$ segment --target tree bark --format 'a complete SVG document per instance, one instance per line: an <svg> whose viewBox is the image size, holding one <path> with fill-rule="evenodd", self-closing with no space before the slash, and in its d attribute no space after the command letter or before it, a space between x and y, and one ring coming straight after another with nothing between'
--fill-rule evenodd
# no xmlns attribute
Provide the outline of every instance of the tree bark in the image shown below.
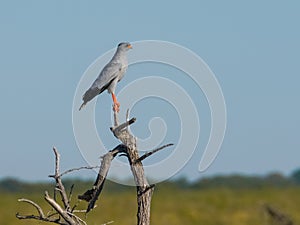
<svg viewBox="0 0 300 225"><path fill-rule="evenodd" d="M116 111L114 114L114 124L115 126L111 128L111 130L116 138L118 138L126 147L126 153L134 179L136 185L137 193L138 212L137 213L137 225L150 225L150 210L151 202L154 186L155 185L150 186L146 178L142 162L139 158L138 150L137 146L136 139L129 131L128 126L137 120L134 118L122 124L118 125L118 119Z"/></svg>

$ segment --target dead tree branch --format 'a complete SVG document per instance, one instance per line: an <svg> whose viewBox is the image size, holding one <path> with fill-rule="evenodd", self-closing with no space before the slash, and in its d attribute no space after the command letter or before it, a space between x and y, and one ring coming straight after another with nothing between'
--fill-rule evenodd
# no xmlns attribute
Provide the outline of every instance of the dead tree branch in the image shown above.
<svg viewBox="0 0 300 225"><path fill-rule="evenodd" d="M87 213L94 208L96 202L103 188L106 178L108 172L111 164L111 162L113 159L118 153L125 152L125 150L124 146L120 145L118 145L118 146L101 157L102 159L101 165L98 174L97 178L93 186L93 188L87 191L82 195L79 195L78 198L85 201L89 202L88 206L86 211Z"/></svg>
<svg viewBox="0 0 300 225"><path fill-rule="evenodd" d="M67 194L64 186L61 179L62 174L60 174L60 168L59 170L60 162L60 156L56 148L52 148L55 155L55 174L49 176L54 178L56 182L54 190L54 198L50 197L46 190L44 200L53 208L55 212L51 213L48 212L46 216L42 209L37 203L30 200L22 198L17 201L24 202L30 204L36 208L38 215L22 215L19 213L15 214L18 219L32 219L64 225L85 225L87 223L74 214L74 210L77 205L71 207L70 204L73 189L72 185L69 196L69 198ZM59 191L61 197L62 207L55 198L56 194L56 191ZM67 170L64 174L79 169L75 168L76 169Z"/></svg>
<svg viewBox="0 0 300 225"><path fill-rule="evenodd" d="M141 159L139 155L137 146L136 139L129 131L128 127L136 121L135 117L129 120L124 123L119 125L118 118L118 114L114 111L114 127L110 128L116 138L120 140L126 147L126 153L130 166L133 175L137 190L137 201L138 203L137 222L138 225L150 225L150 209L152 196L154 188L154 185L149 185L145 175L143 165L141 161L145 158L151 155L160 150L161 149L153 151ZM126 116L128 119L128 110Z"/></svg>
<svg viewBox="0 0 300 225"><path fill-rule="evenodd" d="M32 201L27 199L22 198L17 200L20 202L26 202L32 205L37 209L38 213L41 218L45 218L42 208L36 203Z"/></svg>
<svg viewBox="0 0 300 225"><path fill-rule="evenodd" d="M60 174L60 177L62 177L62 176L72 172L77 171L84 169L88 169L88 170L92 169L99 168L99 166L81 166L83 167L74 168L67 170ZM54 175L49 175L49 177L54 177Z"/></svg>
<svg viewBox="0 0 300 225"><path fill-rule="evenodd" d="M143 160L155 153L167 147L174 145L173 143L169 143L171 144L167 144L155 149L150 151L146 153L138 159L135 161L135 163L139 161L141 162Z"/></svg>
<svg viewBox="0 0 300 225"><path fill-rule="evenodd" d="M78 198L89 202L87 209L87 213L94 208L100 194L103 188L106 177L112 161L117 154L125 155L128 159L130 166L134 179L137 191L137 201L138 205L137 220L138 225L150 225L150 209L151 201L153 190L155 185L149 185L145 175L142 160L159 151L174 144L168 144L153 150L147 153L140 157L138 151L136 138L129 131L128 127L136 121L136 118L128 119L129 115L129 111L127 111L126 116L126 122L119 124L118 113L114 112L114 125L110 129L115 137L121 141L122 143L104 155L102 158L101 166L100 167L97 178L92 188L86 191L83 195L79 195Z"/></svg>
<svg viewBox="0 0 300 225"><path fill-rule="evenodd" d="M33 215L21 215L18 213L17 212L16 217L19 219L31 219L47 222L49 222L62 225L68 225L67 223L63 222L62 222L58 219L52 219L47 217L43 217L45 218L39 216Z"/></svg>
<svg viewBox="0 0 300 225"><path fill-rule="evenodd" d="M77 225L80 223L78 223L69 215L67 210L62 209L60 205L53 199L49 196L48 192L46 190L45 195L45 199L55 210L57 212L62 216L67 223L68 224L73 225Z"/></svg>
<svg viewBox="0 0 300 225"><path fill-rule="evenodd" d="M56 181L56 185L55 189L58 190L61 196L61 199L64 205L64 208L68 211L70 209L69 200L66 193L65 188L62 182L60 172L60 155L54 146L53 150L55 155L55 174L56 175L52 176L55 180Z"/></svg>
<svg viewBox="0 0 300 225"><path fill-rule="evenodd" d="M88 206L86 210L75 210L77 203L72 208L70 204L74 185L72 186L68 196L62 181L61 177L66 174L81 169L93 169L98 167L81 167L68 170L60 174L60 155L54 147L53 151L55 155L55 174L48 176L55 179L54 198L50 197L46 190L44 198L49 205L51 205L54 210L46 215L46 217L41 207L33 201L26 199L19 199L20 202L25 202L35 207L39 215L21 215L17 212L16 217L20 219L34 219L42 221L50 222L62 225L86 225L86 222L73 213L78 212L88 212L95 208L95 204L101 193L112 161L117 154L125 155L128 159L135 183L137 192L137 202L138 206L137 219L137 225L150 225L150 209L152 196L155 185L149 185L144 172L142 161L153 154L174 144L168 144L146 153L140 157L138 151L136 138L129 131L128 127L136 121L135 117L129 120L128 121L129 113L127 110L126 122L119 124L118 119L118 114L114 111L114 126L110 128L115 137L123 143L111 150L101 157L101 163L97 177L92 188L88 190L83 194L78 196L78 199L88 201ZM60 194L62 204L58 204L56 197L57 190ZM111 221L105 224L111 224L114 221Z"/></svg>
<svg viewBox="0 0 300 225"><path fill-rule="evenodd" d="M34 206L37 210L39 215L21 215L17 212L16 217L19 219L33 219L42 221L46 222L50 222L62 225L80 225L83 223L79 223L75 221L74 220L71 216L69 216L67 211L62 209L60 205L53 199L49 196L48 192L45 192L45 200L54 208L56 212L61 215L65 222L61 221L60 218L51 218L57 213L48 216L45 216L41 207L36 203L30 200L22 198L17 201L21 202L25 202L30 204Z"/></svg>

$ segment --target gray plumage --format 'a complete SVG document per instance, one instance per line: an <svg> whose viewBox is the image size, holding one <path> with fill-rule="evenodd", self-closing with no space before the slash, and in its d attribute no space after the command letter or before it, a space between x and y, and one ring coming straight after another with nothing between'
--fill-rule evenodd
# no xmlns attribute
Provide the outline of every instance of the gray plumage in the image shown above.
<svg viewBox="0 0 300 225"><path fill-rule="evenodd" d="M132 48L131 44L126 42L127 43L120 43L118 46L116 51L114 55L110 61L103 69L100 73L96 80L95 80L91 86L85 93L82 98L83 102L79 109L80 110L90 101L96 96L103 92L104 90L108 90L108 93L112 94L114 96L115 89L117 84L123 77L125 73L128 66L128 64L126 54L127 51Z"/></svg>

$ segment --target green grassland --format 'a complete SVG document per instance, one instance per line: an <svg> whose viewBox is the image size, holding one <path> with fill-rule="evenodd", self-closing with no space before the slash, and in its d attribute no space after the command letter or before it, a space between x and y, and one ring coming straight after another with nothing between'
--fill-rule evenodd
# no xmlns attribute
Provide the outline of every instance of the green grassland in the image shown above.
<svg viewBox="0 0 300 225"><path fill-rule="evenodd" d="M168 224L177 225L181 225L185 224L190 225L196 224L215 225L256 225L271 224L270 219L264 211L262 207L263 203L267 203L283 212L291 218L296 224L300 224L300 187L294 186L281 187L243 188L238 189L225 187L203 188L182 188L172 185L158 184L155 189L152 201L151 216L151 224L156 225L163 225ZM136 224L136 195L134 187L117 190L110 190L108 185L103 191L95 209L87 215L86 221L88 225L100 225L112 221L116 224L121 225ZM43 208L46 213L52 209L44 202L42 191L35 190L34 193L26 192L22 193L4 192L0 193L0 225L8 225L47 224L47 223L30 220L18 220L15 216L15 212L34 214L36 213L35 209L31 206L25 203L19 203L16 199L24 197L38 202ZM80 202L78 208L84 209L86 206L86 202ZM83 194L79 192L74 194L74 201L76 201L76 194Z"/></svg>

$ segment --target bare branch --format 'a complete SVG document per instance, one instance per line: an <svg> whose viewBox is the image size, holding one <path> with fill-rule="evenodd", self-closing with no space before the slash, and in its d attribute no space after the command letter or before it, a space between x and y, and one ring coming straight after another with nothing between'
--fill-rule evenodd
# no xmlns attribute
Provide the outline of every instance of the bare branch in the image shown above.
<svg viewBox="0 0 300 225"><path fill-rule="evenodd" d="M17 213L16 216L19 219L32 219L41 221L50 222L62 225L69 225L66 223L62 222L58 219L51 219L47 217L46 218L42 218L38 216L32 215L21 215Z"/></svg>
<svg viewBox="0 0 300 225"><path fill-rule="evenodd" d="M118 114L115 110L114 112L114 127L117 127L119 125L118 116L117 117ZM112 129L111 127L110 129Z"/></svg>
<svg viewBox="0 0 300 225"><path fill-rule="evenodd" d="M108 222L100 225L107 225L113 223L114 223L114 221L110 221Z"/></svg>
<svg viewBox="0 0 300 225"><path fill-rule="evenodd" d="M40 206L36 203L30 200L23 198L17 200L20 202L25 202L30 204L34 206L37 210L40 218L45 218L44 214Z"/></svg>
<svg viewBox="0 0 300 225"><path fill-rule="evenodd" d="M68 214L71 216L73 216L79 224L84 223L82 224L87 225L87 223L79 217L74 214L69 212Z"/></svg>
<svg viewBox="0 0 300 225"><path fill-rule="evenodd" d="M125 129L137 120L134 118L118 126L111 128L111 130L116 138L118 138L126 147L126 153L136 185L138 195L137 196L138 207L137 220L138 225L150 225L150 208L152 195L154 186L149 186L149 185L144 173L144 169L141 161L138 161L139 157L136 141L137 141L135 137L129 132L129 129ZM114 124L118 124L118 117L117 113L114 113L114 117L115 119Z"/></svg>
<svg viewBox="0 0 300 225"><path fill-rule="evenodd" d="M71 172L78 171L84 169L92 169L99 168L99 166L81 166L83 167L74 168L67 170L60 174L59 177L63 177L62 176L67 174ZM55 175L49 175L49 177L55 178Z"/></svg>
<svg viewBox="0 0 300 225"><path fill-rule="evenodd" d="M68 200L68 202L71 202L72 198L73 191L74 187L74 184L72 184L70 190Z"/></svg>
<svg viewBox="0 0 300 225"><path fill-rule="evenodd" d="M115 137L123 143L103 155L97 178L91 190L87 190L83 195L78 196L78 199L86 200L89 204L86 210L75 210L80 200L72 207L70 205L74 186L72 186L68 196L62 182L61 177L66 174L77 170L86 169L93 169L98 167L86 166L67 170L60 174L60 155L54 146L53 150L55 155L55 174L48 176L55 179L56 185L54 189L54 199L50 197L47 191L45 193L45 197L44 197L48 204L52 206L51 215L49 212L46 217L40 206L30 200L24 199L19 199L19 201L26 202L34 206L37 210L39 215L21 215L17 213L16 217L20 219L33 219L50 222L62 225L87 225L85 221L80 218L76 215L74 213L82 212L87 213L96 207L96 203L102 191L111 163L115 156L119 154L126 156L129 162L136 186L138 207L137 219L138 225L150 225L150 210L151 200L154 188L155 185L149 185L145 175L142 160L159 151L174 144L168 144L148 152L140 157L138 152L137 143L137 138L133 136L130 132L129 126L135 122L135 118L128 120L129 116L129 110L127 110L125 123L119 124L118 117L118 113L114 111L114 126L110 128ZM56 200L57 190L60 193L62 204L59 204ZM115 221L111 221L102 225L104 225L113 223Z"/></svg>
<svg viewBox="0 0 300 225"><path fill-rule="evenodd" d="M159 151L167 147L174 145L173 143L169 143L171 144L167 144L153 150L150 150L152 151L146 153L135 161L135 163L138 162L140 162L146 158Z"/></svg>
<svg viewBox="0 0 300 225"><path fill-rule="evenodd" d="M60 205L53 199L49 196L48 192L46 190L45 195L45 200L59 213L68 224L73 225L77 225L79 224L75 221L74 220L71 216L69 216L68 212L62 209Z"/></svg>
<svg viewBox="0 0 300 225"><path fill-rule="evenodd" d="M152 184L148 186L147 186L143 191L138 193L138 196L142 195L148 191L154 189L155 185L156 184Z"/></svg>
<svg viewBox="0 0 300 225"><path fill-rule="evenodd" d="M30 200L22 198L23 199L18 199L19 202L25 202L30 204L34 206L37 210L39 215L38 216L34 215L20 215L18 212L16 215L17 218L20 219L33 219L48 222L52 222L57 224L66 225L68 224L62 222L58 219L57 218L53 219L49 217L53 216L53 215L45 217L45 216L40 206L36 203Z"/></svg>
<svg viewBox="0 0 300 225"><path fill-rule="evenodd" d="M86 210L75 210L71 213L86 213Z"/></svg>
<svg viewBox="0 0 300 225"><path fill-rule="evenodd" d="M68 203L71 201L73 190L74 185L72 185L71 189L68 196L62 183L61 179L61 175L59 171L60 156L56 148L52 148L55 155L55 175L51 176L56 180L56 185L54 189L54 197L56 196L56 192L59 191L62 198L63 206L62 206L54 199L50 197L47 191L45 193L45 197L44 197L48 204L52 206L52 210L45 215L41 207L36 203L28 199L22 198L17 201L21 202L25 202L35 207L39 215L22 215L16 212L16 217L19 219L32 219L64 225L86 225L86 222L79 218L78 216L74 215L74 212L82 212L78 210L74 210L77 205L76 205L71 209Z"/></svg>
<svg viewBox="0 0 300 225"><path fill-rule="evenodd" d="M126 114L126 122L129 121L129 109L127 109ZM129 127L128 125L126 128L127 132L129 128Z"/></svg>
<svg viewBox="0 0 300 225"><path fill-rule="evenodd" d="M79 195L78 198L79 199L89 202L86 212L87 213L95 207L95 204L98 199L99 195L100 195L104 185L106 178L108 172L111 164L111 162L116 155L121 152L125 152L125 147L122 145L118 145L118 146L101 157L102 159L101 165L98 174L97 178L92 189L87 190L83 195Z"/></svg>
<svg viewBox="0 0 300 225"><path fill-rule="evenodd" d="M136 121L136 118L134 118L130 119L130 120L123 123L122 124L115 127L112 127L110 128L111 130L115 135L116 137L116 133L119 133L120 132L125 128L129 126ZM118 124L116 123L117 119L116 117L115 124ZM117 115L117 113L114 114Z"/></svg>
<svg viewBox="0 0 300 225"><path fill-rule="evenodd" d="M61 180L61 176L59 172L60 165L59 167L60 160L60 156L58 152L54 146L53 149L55 156L55 175L54 177L56 181L56 187L59 191L61 196L62 201L66 210L69 210L70 208L69 201L66 193L65 188Z"/></svg>

